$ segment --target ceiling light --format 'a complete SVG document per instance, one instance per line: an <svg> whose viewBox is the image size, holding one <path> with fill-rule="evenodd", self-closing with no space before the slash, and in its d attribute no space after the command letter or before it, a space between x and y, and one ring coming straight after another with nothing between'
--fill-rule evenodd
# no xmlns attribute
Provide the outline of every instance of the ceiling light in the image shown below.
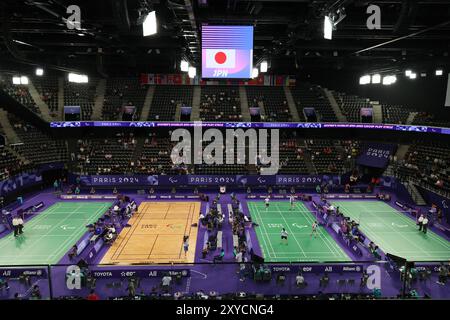
<svg viewBox="0 0 450 320"><path fill-rule="evenodd" d="M196 75L196 68L194 67L189 67L188 72L189 79L190 78L194 78Z"/></svg>
<svg viewBox="0 0 450 320"><path fill-rule="evenodd" d="M262 61L260 65L260 72L263 73L267 72L268 68L268 64L267 61Z"/></svg>
<svg viewBox="0 0 450 320"><path fill-rule="evenodd" d="M332 20L329 16L325 16L324 19L324 38L330 40L332 39L333 24Z"/></svg>
<svg viewBox="0 0 450 320"><path fill-rule="evenodd" d="M28 77L24 76L21 76L20 79L20 83L23 85L28 85L29 82Z"/></svg>
<svg viewBox="0 0 450 320"><path fill-rule="evenodd" d="M259 74L259 72L257 68L253 68L252 73L252 78L257 78Z"/></svg>
<svg viewBox="0 0 450 320"><path fill-rule="evenodd" d="M153 11L148 14L143 23L143 37L153 35L157 33L157 28L156 13L157 12Z"/></svg>
<svg viewBox="0 0 450 320"><path fill-rule="evenodd" d="M371 79L370 75L363 75L365 76L361 76L359 82L360 85L365 85L370 83Z"/></svg>
<svg viewBox="0 0 450 320"><path fill-rule="evenodd" d="M182 60L180 64L180 70L183 72L188 72L189 70L189 63L187 61L183 60Z"/></svg>
<svg viewBox="0 0 450 320"><path fill-rule="evenodd" d="M372 84L377 84L381 83L381 75L379 74L375 74L373 75L372 76Z"/></svg>

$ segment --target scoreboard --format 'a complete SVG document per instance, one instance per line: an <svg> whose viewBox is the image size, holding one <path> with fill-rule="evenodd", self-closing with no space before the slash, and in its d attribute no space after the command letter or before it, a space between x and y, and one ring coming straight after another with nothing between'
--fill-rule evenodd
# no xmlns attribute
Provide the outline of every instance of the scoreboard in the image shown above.
<svg viewBox="0 0 450 320"><path fill-rule="evenodd" d="M253 26L218 26L202 25L202 78L220 78L224 79L233 78L250 79L253 67Z"/></svg>

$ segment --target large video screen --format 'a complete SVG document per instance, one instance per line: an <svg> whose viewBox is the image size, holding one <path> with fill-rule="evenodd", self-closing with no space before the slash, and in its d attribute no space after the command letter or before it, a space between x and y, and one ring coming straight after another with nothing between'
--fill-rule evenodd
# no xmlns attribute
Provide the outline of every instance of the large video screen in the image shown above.
<svg viewBox="0 0 450 320"><path fill-rule="evenodd" d="M251 78L253 63L253 26L220 26L202 25L202 78L238 78L247 79Z"/></svg>

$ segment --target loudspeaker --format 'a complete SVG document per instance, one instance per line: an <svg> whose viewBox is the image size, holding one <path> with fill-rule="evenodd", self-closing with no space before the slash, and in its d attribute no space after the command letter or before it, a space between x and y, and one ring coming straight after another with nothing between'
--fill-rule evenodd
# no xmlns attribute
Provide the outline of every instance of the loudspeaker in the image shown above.
<svg viewBox="0 0 450 320"><path fill-rule="evenodd" d="M264 263L264 258L255 254L253 254L252 259L253 262L256 263L262 263L260 264Z"/></svg>
<svg viewBox="0 0 450 320"><path fill-rule="evenodd" d="M396 264L401 265L405 265L407 261L406 259L389 253L386 253L386 256L396 263Z"/></svg>

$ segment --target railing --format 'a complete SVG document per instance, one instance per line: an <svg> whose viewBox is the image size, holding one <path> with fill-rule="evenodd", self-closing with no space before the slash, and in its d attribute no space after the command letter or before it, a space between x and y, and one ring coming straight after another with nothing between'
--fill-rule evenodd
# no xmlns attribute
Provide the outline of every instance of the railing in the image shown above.
<svg viewBox="0 0 450 320"><path fill-rule="evenodd" d="M44 265L22 266L0 266L0 299L85 299L92 290L102 299L111 299L123 297L160 298L180 299L187 296L197 298L201 295L231 297L243 292L247 296L261 295L270 298L276 295L287 296L314 296L320 292L339 295L357 295L363 298L417 298L430 297L436 299L450 299L450 283L445 284L443 276L439 277L441 262L415 263L412 269L408 268L407 277L404 276L404 271L392 262L384 261L368 262L350 262L298 263L294 262L257 264L220 262L214 263L138 265L128 266L106 265ZM166 285L164 277L170 277L170 283Z"/></svg>

